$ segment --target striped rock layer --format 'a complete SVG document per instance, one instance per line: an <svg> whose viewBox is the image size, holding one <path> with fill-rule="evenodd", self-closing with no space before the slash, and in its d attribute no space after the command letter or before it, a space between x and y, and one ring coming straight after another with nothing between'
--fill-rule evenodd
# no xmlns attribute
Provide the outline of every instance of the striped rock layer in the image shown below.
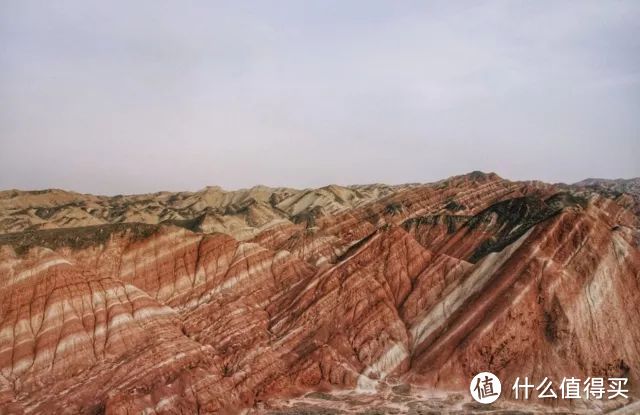
<svg viewBox="0 0 640 415"><path fill-rule="evenodd" d="M282 189L268 193L272 214L279 205L280 219L266 227L259 221L252 227L246 210L242 212L243 236L191 226L192 222L156 224L126 222L83 227L59 227L0 235L0 413L107 413L235 413L267 399L300 395L308 391L347 390L374 393L384 382L404 382L442 390L467 390L469 380L479 371L491 371L509 385L518 376L559 380L563 377L628 377L632 396L640 393L640 221L623 195L577 192L541 183L505 181L497 176L474 173L429 185L362 187L358 201L343 194L327 203L327 193L340 194L334 189L286 196ZM41 210L42 198L15 201L21 210ZM193 203L222 206L219 196L211 201L203 197ZM82 196L94 203L106 203L95 196ZM236 221L238 209L226 213ZM159 194L160 204L171 198Z"/></svg>

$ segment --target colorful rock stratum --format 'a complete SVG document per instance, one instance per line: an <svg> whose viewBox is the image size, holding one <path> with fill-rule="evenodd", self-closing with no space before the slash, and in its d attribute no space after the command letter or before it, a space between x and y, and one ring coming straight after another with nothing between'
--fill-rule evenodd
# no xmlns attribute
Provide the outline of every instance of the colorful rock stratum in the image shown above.
<svg viewBox="0 0 640 415"><path fill-rule="evenodd" d="M230 192L213 187L202 191L107 197L53 190L0 192L0 414L410 413L539 412L591 413L633 411L640 395L640 226L637 197L594 182L575 186L509 181L492 174L476 172L430 184L334 186L308 190L260 187ZM523 376L560 382L563 377L628 377L629 399L515 401L510 385ZM469 381L482 370L496 374L503 382L502 397L487 408L470 400Z"/></svg>

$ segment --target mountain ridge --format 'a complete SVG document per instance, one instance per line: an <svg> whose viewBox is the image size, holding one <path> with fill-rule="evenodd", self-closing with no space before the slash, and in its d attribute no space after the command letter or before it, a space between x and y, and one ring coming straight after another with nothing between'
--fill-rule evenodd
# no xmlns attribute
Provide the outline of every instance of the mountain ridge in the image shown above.
<svg viewBox="0 0 640 415"><path fill-rule="evenodd" d="M89 197L85 204L0 207L0 224L13 226L20 231L0 234L0 408L10 408L10 413L238 413L282 413L294 397L298 410L316 413L341 407L364 411L401 405L407 413L459 410L473 413L477 409L467 396L469 380L480 370L495 372L506 386L518 376L549 377L559 384L563 376L628 376L632 402L640 396L640 281L640 222L626 194L532 182L511 182L496 175L475 172L429 184L378 189L321 188L299 193L257 191L223 196L214 189L197 195L109 199L110 204ZM629 402L579 400L566 409L580 414L613 409ZM525 410L506 387L495 408L506 411ZM177 216L155 223L168 205ZM546 413L550 403L537 400L532 408ZM81 212L103 221L89 225ZM445 398L428 397L436 390L446 394Z"/></svg>

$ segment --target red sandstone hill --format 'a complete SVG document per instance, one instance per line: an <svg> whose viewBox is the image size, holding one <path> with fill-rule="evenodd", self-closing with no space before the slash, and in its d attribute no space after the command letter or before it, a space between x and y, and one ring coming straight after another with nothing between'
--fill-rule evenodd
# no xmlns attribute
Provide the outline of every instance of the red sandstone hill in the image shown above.
<svg viewBox="0 0 640 415"><path fill-rule="evenodd" d="M386 413L437 413L447 409L470 412L482 409L468 402L469 379L482 370L496 373L505 386L495 409L547 411L559 407L571 412L595 413L635 402L640 393L640 224L634 199L624 193L530 182L511 182L495 175L476 172L426 185L329 187L308 190L256 188L231 193L212 187L199 192L107 197L56 191L0 191L0 385L0 413L144 414L269 412L282 413L352 413L375 407ZM611 401L540 401L521 408L509 387L516 377L551 378L559 384L562 377L629 377L630 400Z"/></svg>

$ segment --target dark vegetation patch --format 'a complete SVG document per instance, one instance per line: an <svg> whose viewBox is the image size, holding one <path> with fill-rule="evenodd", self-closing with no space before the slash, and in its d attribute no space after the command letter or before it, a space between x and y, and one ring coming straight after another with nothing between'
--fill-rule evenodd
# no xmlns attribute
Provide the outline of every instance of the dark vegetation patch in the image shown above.
<svg viewBox="0 0 640 415"><path fill-rule="evenodd" d="M35 210L35 215L44 220L48 220L49 219L62 210L75 207L80 208L86 208L86 203L81 201L79 202L73 202L65 204L52 207L40 207Z"/></svg>
<svg viewBox="0 0 640 415"><path fill-rule="evenodd" d="M465 206L453 200L451 200L445 205L445 209L446 209L450 211L455 212L466 209L465 208Z"/></svg>
<svg viewBox="0 0 640 415"><path fill-rule="evenodd" d="M567 207L575 207L584 208L587 204L587 199L568 193L558 193L545 200L529 196L511 199L499 202L489 207L470 219L466 225L471 230L491 225L492 229L486 229L490 232L493 230L497 231L492 238L485 240L474 252L468 260L475 263L490 253L500 251L515 241L524 234L533 226L554 216ZM495 223L491 224L494 219Z"/></svg>
<svg viewBox="0 0 640 415"><path fill-rule="evenodd" d="M402 223L403 228L408 231L414 227L419 227L425 225L431 225L429 226L444 224L447 228L447 232L451 234L455 232L469 221L469 216L448 215L444 214L445 215L430 215L411 218Z"/></svg>
<svg viewBox="0 0 640 415"><path fill-rule="evenodd" d="M473 180L477 180L484 179L490 176L490 174L489 173L485 173L481 171L472 171L472 172L468 174L468 177Z"/></svg>
<svg viewBox="0 0 640 415"><path fill-rule="evenodd" d="M181 198L179 194L174 194L170 196L167 201L168 204L172 204L176 203L181 200Z"/></svg>
<svg viewBox="0 0 640 415"><path fill-rule="evenodd" d="M107 220L109 221L122 220L124 215L129 210L128 206L124 205L116 205L118 206L111 207L108 212L107 216Z"/></svg>
<svg viewBox="0 0 640 415"><path fill-rule="evenodd" d="M159 203L154 199L150 198L146 198L144 199L135 199L130 202L129 203L130 206L135 206L148 207L157 203Z"/></svg>
<svg viewBox="0 0 640 415"><path fill-rule="evenodd" d="M360 248L364 245L380 231L380 230L376 230L349 247L347 250L336 258L336 263L341 261L357 252ZM387 229L382 229L383 231Z"/></svg>
<svg viewBox="0 0 640 415"><path fill-rule="evenodd" d="M292 222L296 224L305 224L305 228L310 228L316 226L317 217L318 218L322 216L322 207L317 206L308 211L301 212L291 217Z"/></svg>
<svg viewBox="0 0 640 415"><path fill-rule="evenodd" d="M160 227L156 225L137 223L121 223L117 224L112 224L82 227L39 230L32 230L21 232L4 234L0 235L0 245L7 245L12 246L18 255L23 255L32 247L38 246L53 249L64 247L68 247L74 249L81 249L100 245L106 243L112 235L128 233L132 241L148 238L157 232Z"/></svg>
<svg viewBox="0 0 640 415"><path fill-rule="evenodd" d="M562 209L566 207L574 206L578 206L584 209L587 207L588 201L585 197L566 192L562 192L554 195L545 200L545 203L550 206L557 209Z"/></svg>
<svg viewBox="0 0 640 415"><path fill-rule="evenodd" d="M271 206L275 208L281 201L285 199L285 196L274 192L274 193L271 194L268 201Z"/></svg>
<svg viewBox="0 0 640 415"><path fill-rule="evenodd" d="M224 212L225 215L231 215L247 213L252 206L258 204L258 203L254 198L250 198L246 200L238 203L232 203L226 206Z"/></svg>
<svg viewBox="0 0 640 415"><path fill-rule="evenodd" d="M161 224L167 224L176 226L195 232L201 232L201 226L207 214L203 214L194 218L184 219L171 219L161 222Z"/></svg>
<svg viewBox="0 0 640 415"><path fill-rule="evenodd" d="M38 195L50 193L53 191L51 190L43 189L45 190L30 190L19 192L14 192L13 197L20 195L21 193L26 194L34 195Z"/></svg>
<svg viewBox="0 0 640 415"><path fill-rule="evenodd" d="M403 204L399 202L391 202L386 205L384 211L385 214L393 216L403 212L404 208Z"/></svg>

